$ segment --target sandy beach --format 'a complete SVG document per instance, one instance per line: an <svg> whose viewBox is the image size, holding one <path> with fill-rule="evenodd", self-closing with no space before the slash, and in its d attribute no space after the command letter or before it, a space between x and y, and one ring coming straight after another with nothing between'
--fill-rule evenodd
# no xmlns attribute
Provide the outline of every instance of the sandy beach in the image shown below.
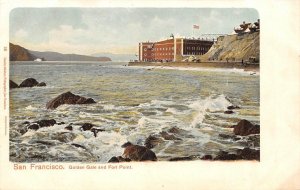
<svg viewBox="0 0 300 190"><path fill-rule="evenodd" d="M230 68L243 69L246 71L260 72L259 71L259 64L251 64L243 65L239 62L203 62L199 63L183 62L163 62L165 63L157 62L129 62L128 66L144 66L163 67L169 67L188 68Z"/></svg>

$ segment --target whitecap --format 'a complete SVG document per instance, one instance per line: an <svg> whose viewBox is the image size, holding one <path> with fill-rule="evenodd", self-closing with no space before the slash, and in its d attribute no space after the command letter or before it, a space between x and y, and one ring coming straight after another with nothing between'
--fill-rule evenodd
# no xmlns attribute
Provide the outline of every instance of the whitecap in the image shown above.
<svg viewBox="0 0 300 190"><path fill-rule="evenodd" d="M197 113L194 117L191 123L192 128L193 127L195 127L199 124L202 123L207 113L208 112L225 111L231 104L226 98L226 96L222 94L223 95L220 95L216 98L212 98L212 96L206 97L208 98L198 100L190 104L190 105L188 106L198 112Z"/></svg>
<svg viewBox="0 0 300 190"><path fill-rule="evenodd" d="M36 110L39 109L31 105L28 106L24 109L27 110Z"/></svg>

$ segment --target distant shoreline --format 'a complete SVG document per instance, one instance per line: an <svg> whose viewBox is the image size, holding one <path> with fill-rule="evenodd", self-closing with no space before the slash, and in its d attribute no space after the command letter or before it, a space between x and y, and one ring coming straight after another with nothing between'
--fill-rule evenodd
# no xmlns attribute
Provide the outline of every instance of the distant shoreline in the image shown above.
<svg viewBox="0 0 300 190"><path fill-rule="evenodd" d="M215 61L213 62L202 62L198 63L192 62L162 62L164 63L158 62L130 62L129 61L128 66L152 66L156 67L156 66L175 67L181 67L200 68L232 68L243 69L246 71L259 71L259 64L244 64L244 65L240 62L219 62Z"/></svg>

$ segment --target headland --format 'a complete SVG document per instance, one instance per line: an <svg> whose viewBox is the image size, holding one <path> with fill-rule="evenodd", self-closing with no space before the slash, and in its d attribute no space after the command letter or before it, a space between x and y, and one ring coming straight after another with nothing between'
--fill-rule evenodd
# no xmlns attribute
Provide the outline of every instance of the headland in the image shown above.
<svg viewBox="0 0 300 190"><path fill-rule="evenodd" d="M259 20L253 24L244 22L240 25L240 29L234 29L235 33L233 34L222 35L218 36L216 40L214 39L210 40L198 38L192 38L190 39L171 36L173 38L157 42L143 42L139 44L139 60L134 60L129 62L129 66L156 66L179 67L198 67L221 68L235 68L247 70L259 70L260 56L260 39Z"/></svg>

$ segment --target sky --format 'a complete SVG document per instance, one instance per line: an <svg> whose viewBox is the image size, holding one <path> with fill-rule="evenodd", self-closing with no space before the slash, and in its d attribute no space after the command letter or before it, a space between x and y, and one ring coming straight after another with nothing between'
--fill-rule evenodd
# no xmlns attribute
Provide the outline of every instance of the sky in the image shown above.
<svg viewBox="0 0 300 190"><path fill-rule="evenodd" d="M10 42L16 44L20 45L30 50L41 51L54 51L62 53L72 53L85 55L89 55L104 52L118 54L136 54L138 51L138 43L148 41L157 41L169 38L170 34L174 34L177 37L198 37L202 34L232 34L234 28L244 21L249 22L255 22L259 17L258 12L254 9L236 9L227 8L219 9L197 8L16 8L11 11L10 16ZM193 31L193 24L199 25L201 29Z"/></svg>

